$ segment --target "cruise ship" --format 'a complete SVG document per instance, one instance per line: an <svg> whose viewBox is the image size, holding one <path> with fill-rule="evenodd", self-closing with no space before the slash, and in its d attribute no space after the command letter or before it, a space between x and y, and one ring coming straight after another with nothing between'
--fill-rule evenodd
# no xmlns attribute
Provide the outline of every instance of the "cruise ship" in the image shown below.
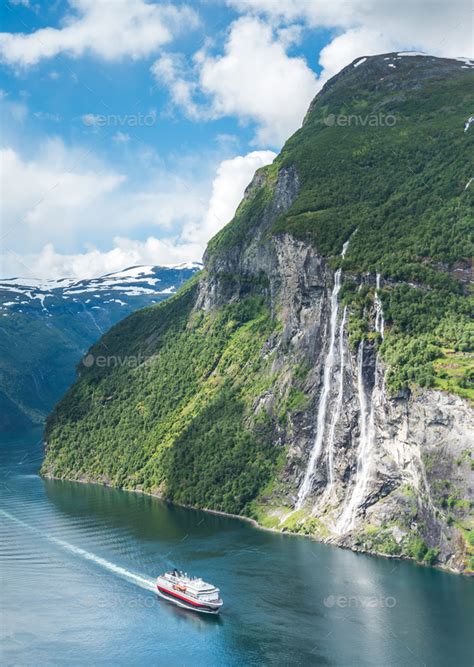
<svg viewBox="0 0 474 667"><path fill-rule="evenodd" d="M218 614L223 602L220 597L220 590L211 584L205 582L200 578L192 577L174 568L171 572L167 572L157 577L157 592L163 598L181 607L204 613Z"/></svg>

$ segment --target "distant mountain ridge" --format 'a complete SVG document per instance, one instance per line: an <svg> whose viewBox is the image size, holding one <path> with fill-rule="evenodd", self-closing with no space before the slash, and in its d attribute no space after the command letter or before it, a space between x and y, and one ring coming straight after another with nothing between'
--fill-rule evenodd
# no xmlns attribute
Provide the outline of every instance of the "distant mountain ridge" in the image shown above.
<svg viewBox="0 0 474 667"><path fill-rule="evenodd" d="M9 430L40 422L74 379L76 365L89 347L114 324L136 310L159 302L171 295L202 266L197 261L171 266L135 266L94 278L86 279L61 278L56 280L20 278L0 279L0 405L1 411L0 430Z"/></svg>

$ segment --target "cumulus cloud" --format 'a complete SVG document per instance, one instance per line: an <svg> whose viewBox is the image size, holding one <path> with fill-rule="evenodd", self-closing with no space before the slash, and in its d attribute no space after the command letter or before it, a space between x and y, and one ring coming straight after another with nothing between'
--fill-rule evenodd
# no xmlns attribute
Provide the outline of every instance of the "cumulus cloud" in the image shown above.
<svg viewBox="0 0 474 667"><path fill-rule="evenodd" d="M200 53L198 61L201 90L212 98L212 110L216 117L235 114L244 120L252 120L258 124L257 142L268 145L278 145L299 127L316 89L316 77L303 58L287 56L285 44L274 35L270 26L257 19L244 17L233 23L223 55L215 57Z"/></svg>
<svg viewBox="0 0 474 667"><path fill-rule="evenodd" d="M2 244L20 254L36 253L47 241L64 250L109 243L112 236L132 236L154 227L162 234L203 217L206 209L205 197L209 190L206 173L201 181L190 179L178 163L173 174L163 165L142 167L147 179L142 177L133 182L129 178L86 151L65 146L60 139L46 141L33 157L25 157L12 147L2 149L0 156L2 187Z"/></svg>
<svg viewBox="0 0 474 667"><path fill-rule="evenodd" d="M166 54L156 61L151 68L155 78L168 86L173 102L184 110L191 119L216 118L235 114L244 124L251 121L257 124L256 144L278 146L300 125L309 104L316 90L316 76L301 57L295 57L287 55L287 48L299 38L299 29L290 29L274 32L271 26L256 17L243 17L232 23L222 55L213 56L204 49L195 54L193 71L186 70L182 58L177 55ZM195 97L197 92L205 97L208 106L197 105Z"/></svg>
<svg viewBox="0 0 474 667"><path fill-rule="evenodd" d="M192 79L192 73L181 54L166 53L159 57L152 65L151 71L156 81L163 84L168 88L173 104L183 109L189 118L193 120L202 120L209 119L211 114L194 101L194 97L197 93L198 89L198 81Z"/></svg>
<svg viewBox="0 0 474 667"><path fill-rule="evenodd" d="M196 53L191 68L180 54L164 54L151 66L155 79L168 87L172 102L194 120L207 120L233 115L243 123L254 122L257 127L254 144L278 146L299 127L312 98L327 80L357 57L398 50L421 50L435 55L451 57L471 54L473 45L470 16L470 0L454 0L449 3L432 0L342 0L336 2L322 2L298 0L228 0L228 4L244 15L231 24L222 53L214 56L205 48ZM289 55L288 50L301 39L303 29L322 29L329 30L332 36L319 55L322 71L318 78L303 58Z"/></svg>
<svg viewBox="0 0 474 667"><path fill-rule="evenodd" d="M136 60L157 52L162 45L170 42L176 33L194 28L199 24L197 14L187 6L174 6L170 4L154 4L141 0L69 0L72 12L65 17L60 28L43 28L30 33L0 33L0 56L3 61L11 65L26 67L37 64L41 60L64 53L77 58L87 52L110 61L126 57Z"/></svg>
<svg viewBox="0 0 474 667"><path fill-rule="evenodd" d="M124 180L124 176L105 170L99 171L75 169L75 157L80 158L72 152L67 156L61 141L50 141L37 160L24 160L12 147L0 150L0 169L2 184L2 208L4 221L24 230L44 229L46 225L50 230L52 225L57 225L64 233L70 222L76 222L76 216L70 217L79 207L85 209L97 203L101 196L114 190Z"/></svg>
<svg viewBox="0 0 474 667"><path fill-rule="evenodd" d="M470 0L452 0L448 3L437 0L339 0L335 2L310 2L302 0L227 0L229 4L239 11L265 17L273 23L302 23L311 28L323 27L339 31L325 53L325 67L333 73L360 55L371 55L396 49L413 49L444 57L471 56L473 49L472 26L472 4Z"/></svg>
<svg viewBox="0 0 474 667"><path fill-rule="evenodd" d="M244 156L239 156L220 162L212 187L212 192L204 219L197 224L189 224L184 228L182 236L185 240L200 244L202 249L211 237L231 220L242 197L245 189L257 169L272 162L277 154L271 151L254 151Z"/></svg>
<svg viewBox="0 0 474 667"><path fill-rule="evenodd" d="M31 277L90 277L121 269L132 264L167 264L201 259L208 239L231 219L247 185L256 169L271 162L276 155L270 151L256 151L221 162L217 167L211 187L206 183L197 183L183 175L172 174L166 169L151 176L147 183L129 184L124 176L93 158L88 162L79 151L68 149L58 140L52 140L32 159L25 159L12 148L5 149L0 156L2 167L2 217L4 221L2 271L3 276L20 275ZM142 227L160 228L160 239L151 233L146 240L136 240ZM85 246L85 251L77 252L67 250ZM109 239L114 236L112 249Z"/></svg>
<svg viewBox="0 0 474 667"><path fill-rule="evenodd" d="M139 241L121 237L114 237L111 250L103 251L94 248L82 253L61 253L56 251L53 244L47 243L39 253L20 254L8 252L3 256L4 274L10 276L32 278L57 278L61 277L82 278L97 277L111 272L115 272L134 265L165 265L198 260L202 254L201 246L191 243L181 243L178 237L161 239L151 236L144 241Z"/></svg>

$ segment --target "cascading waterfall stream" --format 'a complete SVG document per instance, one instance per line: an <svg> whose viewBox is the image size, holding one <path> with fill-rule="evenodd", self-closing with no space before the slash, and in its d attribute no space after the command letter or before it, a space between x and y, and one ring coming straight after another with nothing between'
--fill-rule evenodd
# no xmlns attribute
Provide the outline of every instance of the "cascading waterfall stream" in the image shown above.
<svg viewBox="0 0 474 667"><path fill-rule="evenodd" d="M373 398L372 393L368 402L363 373L364 349L364 341L362 340L358 347L357 374L357 385L360 415L359 419L360 431L360 440L357 459L356 480L351 497L345 507L336 527L336 532L341 534L350 530L354 526L356 512L364 498L371 471L371 454L375 440L375 419Z"/></svg>
<svg viewBox="0 0 474 667"><path fill-rule="evenodd" d="M318 411L316 432L316 436L310 456L303 481L298 493L296 509L300 509L311 489L314 473L315 465L322 448L327 407L331 385L334 360L336 329L338 310L338 295L340 288L341 269L338 269L335 274L334 285L331 297L331 308L329 332L329 342L328 351L325 362L323 380L323 386L318 407Z"/></svg>
<svg viewBox="0 0 474 667"><path fill-rule="evenodd" d="M335 430L340 416L343 401L344 385L344 332L347 315L347 307L344 307L343 314L340 325L339 334L339 387L334 412L331 422L328 440L328 493L331 493L334 485L334 448Z"/></svg>
<svg viewBox="0 0 474 667"><path fill-rule="evenodd" d="M327 408L333 377L333 372L335 354L336 332L338 313L338 297L341 285L341 281L342 269L340 268L335 272L334 279L334 285L331 296L330 305L329 342L324 368L323 385L318 407L317 419L316 436L305 473L303 481L299 490L295 509L297 510L301 508L311 490L314 474L315 466L322 449L325 426ZM341 257L344 258L349 244L350 238L343 245Z"/></svg>
<svg viewBox="0 0 474 667"><path fill-rule="evenodd" d="M376 332L380 333L383 340L384 336L384 321L383 310L381 301L379 297L380 283L380 274L376 273L376 288L374 300L375 310L376 314L375 319L375 328Z"/></svg>

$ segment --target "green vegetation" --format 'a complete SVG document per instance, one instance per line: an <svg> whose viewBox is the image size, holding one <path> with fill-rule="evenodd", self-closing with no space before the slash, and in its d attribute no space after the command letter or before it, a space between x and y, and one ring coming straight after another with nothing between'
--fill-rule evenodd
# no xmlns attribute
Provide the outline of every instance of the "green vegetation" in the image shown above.
<svg viewBox="0 0 474 667"><path fill-rule="evenodd" d="M290 210L278 219L274 227L275 232L291 231L295 235L311 240L323 255L335 255L341 252L343 242L357 229L351 241L344 265L349 270L378 272L396 279L420 282L438 287L450 282L449 275L439 271L438 262L451 267L457 260L469 258L473 254L471 214L472 192L464 188L470 177L469 154L472 150L472 136L463 133L463 124L474 97L468 92L472 82L472 72L467 78L461 70L449 80L433 81L420 91L411 90L390 105L390 113L397 119L393 126L368 127L356 123L347 127L327 126L323 120L330 114L339 115L361 114L386 103L391 94L383 85L376 93L372 87L362 87L355 76L350 83L346 80L323 93L308 115L304 126L289 139L277 160L280 167L295 165L301 182L299 193Z"/></svg>
<svg viewBox="0 0 474 667"><path fill-rule="evenodd" d="M191 282L185 290L162 305L141 311L114 328L90 351L95 357L105 353L108 358L141 359L140 365L125 363L112 369L93 366L81 371L80 378L47 422L48 449L43 471L59 477L106 479L114 485L159 493L176 502L237 513L242 512L268 482L276 465L279 450L273 444L271 420L253 413L252 402L265 388L266 368L260 357L260 349L274 326L262 298L252 296L207 315L191 311L197 286ZM268 382L274 381L269 373Z"/></svg>
<svg viewBox="0 0 474 667"><path fill-rule="evenodd" d="M331 82L310 108L303 127L288 142L273 164L259 171L233 219L208 245L206 272L165 304L138 312L111 330L91 351L93 356L139 361L82 369L78 380L47 422L48 450L43 472L61 477L107 480L114 485L157 493L176 502L248 515L290 531L325 536L326 527L317 519L295 511L279 526L287 499L274 482L282 464L284 434L293 421L287 418L308 409L308 367L291 353L291 343L280 347L278 309L269 310L269 274L252 275L239 260L244 247L257 238L256 247L285 232L314 245L332 269L342 267L341 303L348 307L349 342L355 349L362 340L377 347L390 368L386 385L394 392L416 385L444 389L472 398L474 333L464 270L472 253L470 209L474 188L467 188L474 131L463 133L464 120L473 110L473 72L454 64L449 75L410 78L413 59L402 59L386 85L375 71L367 81L362 67ZM433 563L439 554L422 540L422 529L411 530L417 491L406 487L399 495L404 500L405 524L369 528L359 540L365 549ZM341 126L324 123L328 115L366 114L381 108L396 119L395 124ZM469 509L455 489L440 486L438 507L445 504L456 526ZM380 293L386 325L384 341L374 330L375 272L384 277ZM199 282L211 277L217 304L207 310L195 308ZM288 199L287 185L295 188L299 188L287 211L280 198ZM263 512L264 497L271 496L273 514ZM352 237L345 259L341 257L342 245ZM424 65L436 68L427 58Z"/></svg>
<svg viewBox="0 0 474 667"><path fill-rule="evenodd" d="M433 365L435 374L435 387L458 394L474 402L474 355L472 352L468 353L457 352L446 349L442 351L443 356L435 361Z"/></svg>
<svg viewBox="0 0 474 667"><path fill-rule="evenodd" d="M395 86L367 85L362 71L339 80L318 96L308 112L304 125L288 141L272 165L262 169L232 222L210 242L208 252L211 260L249 241L264 217L281 168L295 167L299 180L299 191L289 211L279 215L272 225L265 224L268 235L289 232L314 244L321 253L331 258L332 267L340 266L342 243L353 234L343 265L346 278L340 295L350 308L349 330L351 346L356 347L362 338L372 338L370 321L373 314L373 291L366 285L358 292L362 272L379 273L386 279L382 295L388 334L381 352L391 368L387 385L393 392L414 385L444 389L474 399L473 378L474 325L472 321L473 306L453 272L456 263L468 261L474 254L472 219L473 187L465 189L469 178L474 132L463 133L463 125L474 103L474 74L455 66L449 77L434 73L422 87L413 82L410 64L399 62ZM395 122L369 125L358 122L326 123L327 117L356 119L379 110L391 115ZM446 348L458 352L455 365L446 359ZM382 66L381 75L386 76L386 66Z"/></svg>
<svg viewBox="0 0 474 667"><path fill-rule="evenodd" d="M423 557L423 561L430 565L434 565L437 561L440 552L440 548L434 547L436 548L431 548L427 549L427 550Z"/></svg>
<svg viewBox="0 0 474 667"><path fill-rule="evenodd" d="M247 195L249 196L243 199L236 212L232 222L225 226L221 231L217 233L209 243L207 249L207 255L211 257L225 252L231 248L241 245L247 236L253 233L260 223L266 207L271 200L273 190L274 180L272 177L272 164L266 170L262 168L258 173L262 174L263 183Z"/></svg>
<svg viewBox="0 0 474 667"><path fill-rule="evenodd" d="M391 527L384 525L380 527L369 525L356 538L356 544L368 550L387 555L399 556L403 554L402 545L395 540L392 533Z"/></svg>
<svg viewBox="0 0 474 667"><path fill-rule="evenodd" d="M43 305L36 288L20 287L20 293L0 287L0 306L13 300L22 301L13 308L3 308L0 333L0 431L19 430L43 423L47 415L76 378L75 367L89 347L100 337L101 333L135 310L168 297L158 291L181 285L194 273L193 269L165 270L156 272L161 281L148 294L128 294L126 289L113 292L115 299L111 299L110 294L93 281L83 285L84 291L74 290L66 296L67 288L55 288L47 297Z"/></svg>

